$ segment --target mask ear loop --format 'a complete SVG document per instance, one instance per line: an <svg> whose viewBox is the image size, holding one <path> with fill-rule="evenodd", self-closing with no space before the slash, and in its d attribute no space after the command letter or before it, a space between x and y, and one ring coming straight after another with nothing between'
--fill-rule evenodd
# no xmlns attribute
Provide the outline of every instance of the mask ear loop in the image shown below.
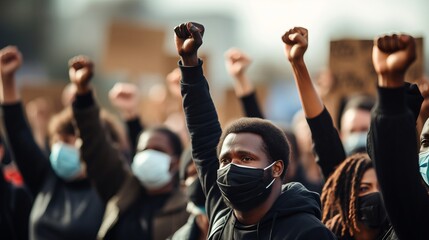
<svg viewBox="0 0 429 240"><path fill-rule="evenodd" d="M266 190L267 189L273 184L276 179L277 178L273 178L273 180L266 186ZM272 167L277 161L274 161L273 163L265 168L264 167L264 171Z"/></svg>

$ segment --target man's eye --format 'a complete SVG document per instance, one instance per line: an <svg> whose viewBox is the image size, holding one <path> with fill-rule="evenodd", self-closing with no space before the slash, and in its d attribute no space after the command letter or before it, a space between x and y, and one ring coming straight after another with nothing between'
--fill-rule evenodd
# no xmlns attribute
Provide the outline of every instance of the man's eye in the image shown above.
<svg viewBox="0 0 429 240"><path fill-rule="evenodd" d="M242 156L242 161L251 161L252 159L252 158L248 156L244 156L243 158Z"/></svg>
<svg viewBox="0 0 429 240"><path fill-rule="evenodd" d="M222 158L220 161L220 163L225 164L230 163L230 159L228 158Z"/></svg>

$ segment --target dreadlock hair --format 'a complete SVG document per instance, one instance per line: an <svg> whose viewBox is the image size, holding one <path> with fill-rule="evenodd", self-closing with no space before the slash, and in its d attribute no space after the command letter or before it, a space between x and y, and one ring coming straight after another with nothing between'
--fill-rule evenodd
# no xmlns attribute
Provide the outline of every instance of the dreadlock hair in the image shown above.
<svg viewBox="0 0 429 240"><path fill-rule="evenodd" d="M342 162L327 180L322 191L321 198L323 212L322 215L322 222L332 231L338 236L344 237L347 231L353 237L353 232L360 231L357 225L357 200L361 181L364 174L368 169L373 168L371 160L367 154L361 153L352 155Z"/></svg>
<svg viewBox="0 0 429 240"><path fill-rule="evenodd" d="M289 162L290 156L290 148L288 140L284 132L278 127L274 125L271 121L258 118L248 118L244 117L234 121L224 129L220 138L217 148L217 154L219 157L221 150L222 146L225 139L230 133L252 133L258 135L262 138L263 142L263 146L262 147L271 162L279 160L283 161L284 169L281 175L281 179L284 179Z"/></svg>

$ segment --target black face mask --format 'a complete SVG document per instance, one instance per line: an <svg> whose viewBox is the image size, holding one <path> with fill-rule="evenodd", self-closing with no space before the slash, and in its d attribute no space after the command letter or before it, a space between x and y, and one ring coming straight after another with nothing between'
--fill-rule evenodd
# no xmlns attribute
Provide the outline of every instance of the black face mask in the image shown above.
<svg viewBox="0 0 429 240"><path fill-rule="evenodd" d="M262 203L267 199L271 192L271 186L275 179L272 175L272 171L266 171L269 173L265 175L265 171L274 165L274 163L264 169L247 167L237 165L232 163L222 168L218 169L217 174L217 182L223 198L226 204L234 209L245 212L260 205Z"/></svg>
<svg viewBox="0 0 429 240"><path fill-rule="evenodd" d="M388 222L387 216L382 199L380 192L374 192L358 198L357 202L358 210L358 217L361 222L367 226L371 228L379 228Z"/></svg>
<svg viewBox="0 0 429 240"><path fill-rule="evenodd" d="M189 200L195 204L197 206L204 207L205 205L205 195L202 189L202 187L199 178L197 178L188 186L187 187L187 193Z"/></svg>

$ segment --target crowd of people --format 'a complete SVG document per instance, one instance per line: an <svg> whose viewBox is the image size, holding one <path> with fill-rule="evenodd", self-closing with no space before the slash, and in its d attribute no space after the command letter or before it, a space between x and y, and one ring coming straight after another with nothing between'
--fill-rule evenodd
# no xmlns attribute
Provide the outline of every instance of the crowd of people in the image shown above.
<svg viewBox="0 0 429 240"><path fill-rule="evenodd" d="M377 74L377 98L362 94L348 98L341 112L338 124L334 122L321 97L321 93L310 76L304 58L308 45L308 30L302 27L295 27L286 31L282 37L285 57L290 64L302 106L298 123L286 128L266 119L258 103L255 88L246 73L252 59L235 47L225 53L226 69L234 81L235 94L241 103L244 116L221 128L198 52L203 43L204 25L193 22L179 24L174 30L176 50L179 57L178 68L169 74L168 81L172 94L184 107L176 113L182 119L145 127L139 112L139 89L131 83L116 83L109 93L110 103L118 109L123 124L99 105L91 79L94 74L94 63L84 55L73 57L68 64L70 82L63 92L63 110L48 117L42 114L48 123L34 122L38 113L35 106L23 103L15 76L24 59L17 47L9 46L0 50L0 97L5 134L0 140L1 175L0 180L0 238L14 240L29 239L34 240L151 239L155 240L282 239L428 240L429 234L425 228L429 223L429 120L419 130L417 123L422 112L427 113L424 96L417 85L405 82L405 73L417 56L414 37L404 34L383 35L375 39L372 54L374 68ZM12 165L17 168L23 180L19 185L7 178L6 170Z"/></svg>

